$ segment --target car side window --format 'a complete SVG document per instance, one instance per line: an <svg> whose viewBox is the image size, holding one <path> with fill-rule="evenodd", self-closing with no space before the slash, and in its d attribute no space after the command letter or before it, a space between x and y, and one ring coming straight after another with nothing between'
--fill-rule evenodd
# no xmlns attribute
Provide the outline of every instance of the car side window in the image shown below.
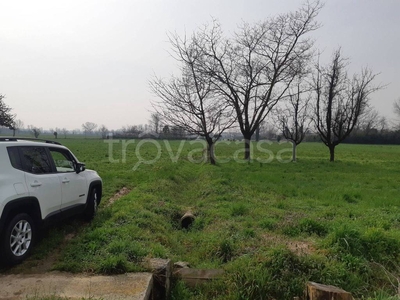
<svg viewBox="0 0 400 300"><path fill-rule="evenodd" d="M7 149L10 161L12 166L16 169L23 170L22 163L19 154L18 147L8 147Z"/></svg>
<svg viewBox="0 0 400 300"><path fill-rule="evenodd" d="M20 151L20 155L22 163L22 167L24 171L35 174L43 174L52 173L52 167L45 147L34 147L28 146L26 147L19 147Z"/></svg>
<svg viewBox="0 0 400 300"><path fill-rule="evenodd" d="M75 162L71 155L70 155L68 151L65 151L61 149L54 148L50 148L49 150L55 164L57 172L61 173L68 172L75 172Z"/></svg>

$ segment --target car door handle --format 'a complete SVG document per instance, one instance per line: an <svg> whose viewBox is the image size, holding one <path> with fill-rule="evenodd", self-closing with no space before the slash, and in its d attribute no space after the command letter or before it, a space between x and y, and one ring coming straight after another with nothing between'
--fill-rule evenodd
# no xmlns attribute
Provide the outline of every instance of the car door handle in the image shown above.
<svg viewBox="0 0 400 300"><path fill-rule="evenodd" d="M36 180L34 182L30 184L32 188L33 187L37 187L42 185L42 183Z"/></svg>
<svg viewBox="0 0 400 300"><path fill-rule="evenodd" d="M68 183L71 181L69 179L65 178L62 180L62 183Z"/></svg>

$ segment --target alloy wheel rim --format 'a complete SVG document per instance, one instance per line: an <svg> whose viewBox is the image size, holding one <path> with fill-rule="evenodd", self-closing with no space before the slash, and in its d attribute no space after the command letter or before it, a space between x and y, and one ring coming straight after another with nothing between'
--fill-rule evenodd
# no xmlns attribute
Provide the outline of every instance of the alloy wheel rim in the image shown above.
<svg viewBox="0 0 400 300"><path fill-rule="evenodd" d="M93 202L94 212L98 211L97 210L97 205L98 207L97 202L97 192L95 192L93 198L93 200L94 204Z"/></svg>
<svg viewBox="0 0 400 300"><path fill-rule="evenodd" d="M21 256L25 254L28 250L30 246L32 238L32 230L31 226L29 222L25 220L21 220L14 226L11 232L10 239L10 248L12 252L15 256Z"/></svg>

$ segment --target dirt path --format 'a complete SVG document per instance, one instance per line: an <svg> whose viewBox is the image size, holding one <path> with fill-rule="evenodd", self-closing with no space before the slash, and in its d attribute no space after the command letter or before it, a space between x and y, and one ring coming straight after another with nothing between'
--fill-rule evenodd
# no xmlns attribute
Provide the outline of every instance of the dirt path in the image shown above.
<svg viewBox="0 0 400 300"><path fill-rule="evenodd" d="M45 257L40 259L36 259L33 257L28 258L20 264L10 268L6 268L2 269L0 266L0 274L8 275L15 274L42 274L47 273L53 270L55 264L59 259L62 254L63 250L68 244L77 235L78 229L73 232L65 235L65 236L61 243L55 248L51 250L49 254ZM124 187L119 191L106 202L105 205L107 207L111 205L116 201L130 192L128 188ZM86 224L82 222L79 227L86 226Z"/></svg>
<svg viewBox="0 0 400 300"><path fill-rule="evenodd" d="M65 236L62 243L56 248L51 251L50 254L45 257L40 259L36 259L32 257L27 258L26 260L19 264L13 267L4 269L5 270L0 270L0 274L10 275L11 274L41 274L46 273L52 271L55 264L61 256L63 250L70 240L71 240L75 237L76 233L70 233Z"/></svg>

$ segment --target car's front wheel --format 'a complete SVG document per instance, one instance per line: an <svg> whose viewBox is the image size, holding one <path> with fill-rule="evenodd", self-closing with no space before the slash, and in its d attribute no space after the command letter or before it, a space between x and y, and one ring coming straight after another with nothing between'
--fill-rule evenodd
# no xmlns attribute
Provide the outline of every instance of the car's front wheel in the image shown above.
<svg viewBox="0 0 400 300"><path fill-rule="evenodd" d="M27 213L21 213L14 216L7 225L3 233L1 240L1 246L3 255L3 263L10 265L16 264L24 260L30 253L32 249L34 242L36 238L36 229L35 224L33 220Z"/></svg>
<svg viewBox="0 0 400 300"><path fill-rule="evenodd" d="M89 195L87 202L87 205L84 213L85 219L89 220L93 219L97 211L98 207L98 200L99 196L97 188L92 188Z"/></svg>

